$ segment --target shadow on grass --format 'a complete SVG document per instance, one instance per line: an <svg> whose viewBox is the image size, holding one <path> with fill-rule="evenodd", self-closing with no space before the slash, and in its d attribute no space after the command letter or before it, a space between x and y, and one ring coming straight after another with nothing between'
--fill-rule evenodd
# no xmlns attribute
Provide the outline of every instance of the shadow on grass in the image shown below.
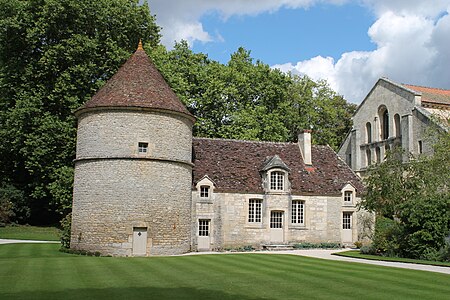
<svg viewBox="0 0 450 300"><path fill-rule="evenodd" d="M217 300L222 299L230 299L251 300L264 299L271 300L275 298L263 297L250 297L246 295L232 294L228 294L221 291L202 289L197 289L188 287L176 288L147 287L143 288L137 287L130 287L128 288L114 288L94 289L90 288L70 289L59 291L33 291L9 293L0 292L0 299L4 300L8 299L74 299L146 299L200 299L198 300L211 299Z"/></svg>

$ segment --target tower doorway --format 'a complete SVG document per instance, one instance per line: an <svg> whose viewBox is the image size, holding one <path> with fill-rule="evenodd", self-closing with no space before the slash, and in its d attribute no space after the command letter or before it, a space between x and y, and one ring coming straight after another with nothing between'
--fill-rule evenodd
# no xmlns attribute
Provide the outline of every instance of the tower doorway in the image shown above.
<svg viewBox="0 0 450 300"><path fill-rule="evenodd" d="M134 227L133 230L133 235L132 252L133 256L146 256L147 252L147 227Z"/></svg>

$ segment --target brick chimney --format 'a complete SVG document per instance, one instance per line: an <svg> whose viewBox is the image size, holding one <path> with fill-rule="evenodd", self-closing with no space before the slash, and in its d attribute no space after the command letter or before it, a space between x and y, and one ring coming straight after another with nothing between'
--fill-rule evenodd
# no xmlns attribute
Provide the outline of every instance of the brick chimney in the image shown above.
<svg viewBox="0 0 450 300"><path fill-rule="evenodd" d="M298 144L305 164L308 165L312 165L311 144L311 130L304 130L298 133Z"/></svg>

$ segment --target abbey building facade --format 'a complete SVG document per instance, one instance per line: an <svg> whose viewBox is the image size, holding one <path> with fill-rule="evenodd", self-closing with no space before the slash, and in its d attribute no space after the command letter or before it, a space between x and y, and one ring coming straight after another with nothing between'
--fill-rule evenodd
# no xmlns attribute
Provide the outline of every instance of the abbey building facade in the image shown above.
<svg viewBox="0 0 450 300"><path fill-rule="evenodd" d="M353 127L338 151L339 156L357 173L363 176L368 167L374 164L382 162L387 152L397 146L402 148L405 154L403 159L408 160L410 156L427 155L432 154L432 148L433 140L429 138L431 125L435 125L442 130L448 130L446 123L450 117L450 90L441 89L396 83L386 78L380 78L357 109L353 117Z"/></svg>

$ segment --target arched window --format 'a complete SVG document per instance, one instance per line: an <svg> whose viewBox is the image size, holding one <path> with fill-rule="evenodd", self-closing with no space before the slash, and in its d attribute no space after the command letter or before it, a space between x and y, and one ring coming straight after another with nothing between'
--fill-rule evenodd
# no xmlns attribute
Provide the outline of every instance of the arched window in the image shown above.
<svg viewBox="0 0 450 300"><path fill-rule="evenodd" d="M366 158L367 166L370 166L372 162L371 155L371 151L370 149L366 149Z"/></svg>
<svg viewBox="0 0 450 300"><path fill-rule="evenodd" d="M384 140L389 138L389 114L387 108L384 106L380 106L379 110L380 128L380 136L381 140Z"/></svg>
<svg viewBox="0 0 450 300"><path fill-rule="evenodd" d="M394 117L395 134L396 137L400 137L401 135L401 127L400 118L399 114L395 114Z"/></svg>
<svg viewBox="0 0 450 300"><path fill-rule="evenodd" d="M367 143L371 143L372 141L372 131L371 124L372 123L368 122L366 124L366 141Z"/></svg>
<svg viewBox="0 0 450 300"><path fill-rule="evenodd" d="M376 158L376 162L379 163L381 162L381 154L380 147L376 147L376 152L375 150Z"/></svg>

